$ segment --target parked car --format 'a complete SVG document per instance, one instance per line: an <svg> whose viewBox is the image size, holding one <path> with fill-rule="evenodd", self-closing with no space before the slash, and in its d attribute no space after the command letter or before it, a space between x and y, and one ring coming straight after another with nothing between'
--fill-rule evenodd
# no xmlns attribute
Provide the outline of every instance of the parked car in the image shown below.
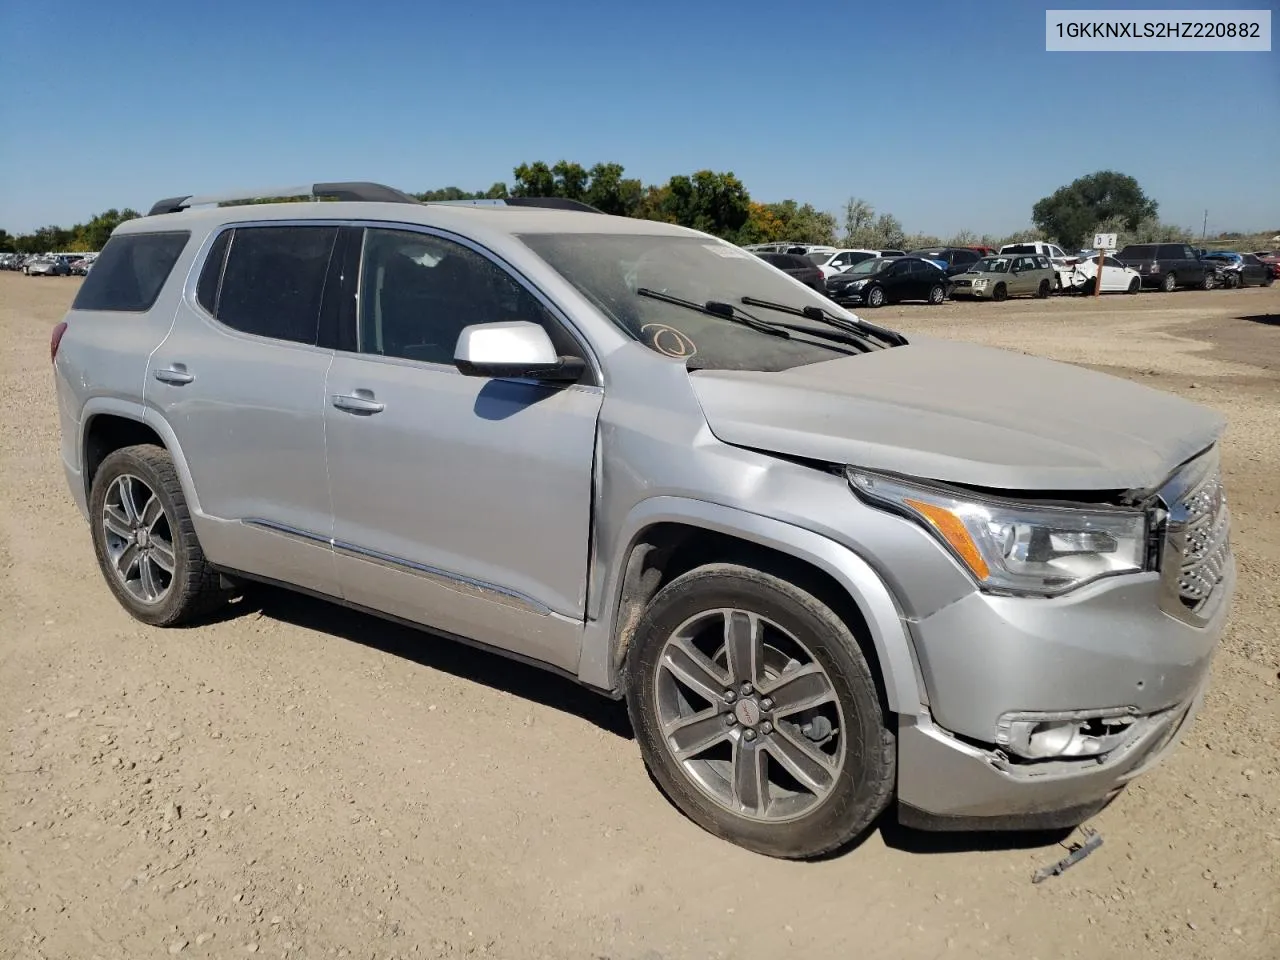
<svg viewBox="0 0 1280 960"><path fill-rule="evenodd" d="M839 304L864 304L870 307L915 300L937 305L945 301L947 289L947 276L934 262L913 256L899 258L878 258L863 261L827 280L827 296Z"/></svg>
<svg viewBox="0 0 1280 960"><path fill-rule="evenodd" d="M1204 288L1207 280L1212 284L1212 272L1189 245L1178 243L1162 243L1158 244L1129 244L1116 254L1116 259L1122 263L1137 270L1141 278L1143 287L1157 288L1169 293L1180 287L1195 287Z"/></svg>
<svg viewBox="0 0 1280 960"><path fill-rule="evenodd" d="M820 293L825 291L825 277L822 270L806 257L798 254L770 253L760 253L755 256L777 268Z"/></svg>
<svg viewBox="0 0 1280 960"><path fill-rule="evenodd" d="M970 248L948 247L929 247L910 251L907 256L922 258L932 262L950 276L962 273L980 259L980 255L974 250Z"/></svg>
<svg viewBox="0 0 1280 960"><path fill-rule="evenodd" d="M1224 286L1231 288L1249 286L1269 286L1275 279L1270 265L1264 263L1256 255L1222 251L1208 254L1202 260L1220 266Z"/></svg>
<svg viewBox="0 0 1280 960"><path fill-rule="evenodd" d="M1253 254L1258 257L1259 261L1270 268L1273 279L1280 279L1280 254L1276 253L1261 252Z"/></svg>
<svg viewBox="0 0 1280 960"><path fill-rule="evenodd" d="M1104 256L1103 264L1101 292L1124 292L1132 294L1138 293L1142 286L1141 276L1137 270L1122 263L1113 256ZM1082 258L1073 267L1066 286L1091 296L1095 292L1097 269L1097 257L1096 252L1092 258Z"/></svg>
<svg viewBox="0 0 1280 960"><path fill-rule="evenodd" d="M131 616L156 628L201 622L253 579L274 583L438 632L426 644L462 639L559 673L626 703L638 749L657 784L695 824L763 855L801 858L833 852L868 830L892 804L900 822L938 829L1050 829L1083 823L1174 747L1203 698L1236 583L1218 452L1224 421L1218 412L1125 379L1012 351L902 333L862 320L721 239L674 225L582 212L420 203L375 183L313 186L336 202L215 206L227 196L164 201L117 228L50 341L64 471L107 587ZM466 731L477 752L513 731L475 723ZM370 716L366 735L396 736ZM1158 777L1142 801L1158 804ZM512 792L508 814L530 801Z"/></svg>
<svg viewBox="0 0 1280 960"><path fill-rule="evenodd" d="M809 258L819 267L825 277L829 278L837 274L859 262L877 257L879 253L874 250L849 248L827 253L810 254Z"/></svg>
<svg viewBox="0 0 1280 960"><path fill-rule="evenodd" d="M1074 267L1082 259L1077 255L1067 254L1059 245L1043 241L1027 241L1003 245L999 251L1000 255L1030 254L1047 257L1053 265L1055 272L1055 290L1067 289L1070 284L1070 277Z"/></svg>
<svg viewBox="0 0 1280 960"><path fill-rule="evenodd" d="M68 261L62 257L42 257L31 260L24 269L28 276L70 276L70 267Z"/></svg>
<svg viewBox="0 0 1280 960"><path fill-rule="evenodd" d="M1046 299L1054 288L1056 272L1047 257L1039 255L1024 255L1006 256L998 255L981 259L967 271L951 278L949 296L1002 301L1011 296L1028 295Z"/></svg>

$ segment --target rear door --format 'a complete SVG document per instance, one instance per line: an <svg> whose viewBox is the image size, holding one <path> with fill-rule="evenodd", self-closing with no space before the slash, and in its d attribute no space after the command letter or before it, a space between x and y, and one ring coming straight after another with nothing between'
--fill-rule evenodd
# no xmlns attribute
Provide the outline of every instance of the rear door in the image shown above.
<svg viewBox="0 0 1280 960"><path fill-rule="evenodd" d="M194 487L197 532L208 558L224 566L335 596L337 591L330 541L332 526L325 461L324 382L334 351L317 345L322 300L342 231L337 225L268 223L230 226L212 237L179 305L171 333L150 358L147 403L174 430Z"/></svg>

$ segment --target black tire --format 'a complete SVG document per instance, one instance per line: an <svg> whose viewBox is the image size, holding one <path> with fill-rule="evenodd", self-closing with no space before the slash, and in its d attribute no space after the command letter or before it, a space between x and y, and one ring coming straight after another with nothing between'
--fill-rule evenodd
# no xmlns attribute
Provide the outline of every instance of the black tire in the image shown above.
<svg viewBox="0 0 1280 960"><path fill-rule="evenodd" d="M866 294L865 301L868 307L874 308L878 308L884 305L886 301L885 295L882 288L878 286L873 286Z"/></svg>
<svg viewBox="0 0 1280 960"><path fill-rule="evenodd" d="M1126 292L1132 295L1140 292L1142 286L1140 278L1134 276L1131 280Z"/></svg>
<svg viewBox="0 0 1280 960"><path fill-rule="evenodd" d="M1269 271L1264 277L1261 284L1264 287L1270 287L1274 282L1274 277Z"/></svg>
<svg viewBox="0 0 1280 960"><path fill-rule="evenodd" d="M1089 278L1082 284L1081 289L1082 295L1087 296L1093 296L1097 282L1095 278Z"/></svg>
<svg viewBox="0 0 1280 960"><path fill-rule="evenodd" d="M946 299L946 289L940 284L935 284L930 290L928 295L927 302L931 305L938 305L943 303Z"/></svg>
<svg viewBox="0 0 1280 960"><path fill-rule="evenodd" d="M168 451L153 445L136 445L117 450L107 456L94 476L89 499L90 526L96 555L103 577L121 605L137 620L155 626L175 626L191 622L207 614L227 598L220 584L220 577L205 558L194 529L174 464ZM163 598L153 603L143 602L129 591L112 568L103 518L108 492L114 480L125 474L138 477L151 488L162 509L172 544L174 568L169 586Z"/></svg>
<svg viewBox="0 0 1280 960"><path fill-rule="evenodd" d="M871 669L850 629L827 605L792 583L747 567L713 563L685 573L660 590L641 617L629 649L627 675L627 700L630 717L645 763L664 792L683 813L708 832L760 854L787 859L815 858L843 847L867 831L891 802L896 778L896 739L882 709ZM661 655L666 641L679 626L705 611L737 609L755 612L801 638L831 682L843 715L844 761L829 792L813 809L795 819L768 822L736 814L701 790L672 755L659 725L656 695Z"/></svg>
<svg viewBox="0 0 1280 960"><path fill-rule="evenodd" d="M1037 290L1036 297L1040 299L1047 299L1050 295L1050 281L1046 279L1040 282Z"/></svg>
<svg viewBox="0 0 1280 960"><path fill-rule="evenodd" d="M992 301L1001 302L1006 300L1008 295L1006 285L1003 283L998 283L993 290L992 297Z"/></svg>
<svg viewBox="0 0 1280 960"><path fill-rule="evenodd" d="M1162 277L1160 288L1162 291L1167 293L1175 291L1177 286L1177 279L1175 274L1171 271Z"/></svg>

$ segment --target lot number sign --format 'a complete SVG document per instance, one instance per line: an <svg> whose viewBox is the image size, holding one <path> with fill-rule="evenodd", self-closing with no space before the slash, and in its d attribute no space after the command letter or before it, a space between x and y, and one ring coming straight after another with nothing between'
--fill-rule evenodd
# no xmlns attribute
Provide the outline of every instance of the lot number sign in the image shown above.
<svg viewBox="0 0 1280 960"><path fill-rule="evenodd" d="M1094 236L1093 245L1095 249L1106 250L1115 250L1117 247L1117 234L1109 233L1099 233Z"/></svg>

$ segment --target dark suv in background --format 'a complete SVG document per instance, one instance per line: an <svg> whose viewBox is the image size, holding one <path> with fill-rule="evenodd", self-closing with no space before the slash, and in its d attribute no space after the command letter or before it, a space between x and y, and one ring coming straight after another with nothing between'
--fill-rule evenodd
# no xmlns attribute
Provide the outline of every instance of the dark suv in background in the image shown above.
<svg viewBox="0 0 1280 960"><path fill-rule="evenodd" d="M1116 257L1120 262L1138 271L1143 287L1151 287L1170 292L1179 287L1205 287L1207 279L1212 275L1212 267L1201 259L1197 252L1188 245L1179 243L1163 243L1159 244L1131 244L1120 250Z"/></svg>
<svg viewBox="0 0 1280 960"><path fill-rule="evenodd" d="M947 276L954 276L965 272L980 260L982 255L976 250L969 248L943 247L929 247L910 251L907 255L937 262L945 265L943 269Z"/></svg>

